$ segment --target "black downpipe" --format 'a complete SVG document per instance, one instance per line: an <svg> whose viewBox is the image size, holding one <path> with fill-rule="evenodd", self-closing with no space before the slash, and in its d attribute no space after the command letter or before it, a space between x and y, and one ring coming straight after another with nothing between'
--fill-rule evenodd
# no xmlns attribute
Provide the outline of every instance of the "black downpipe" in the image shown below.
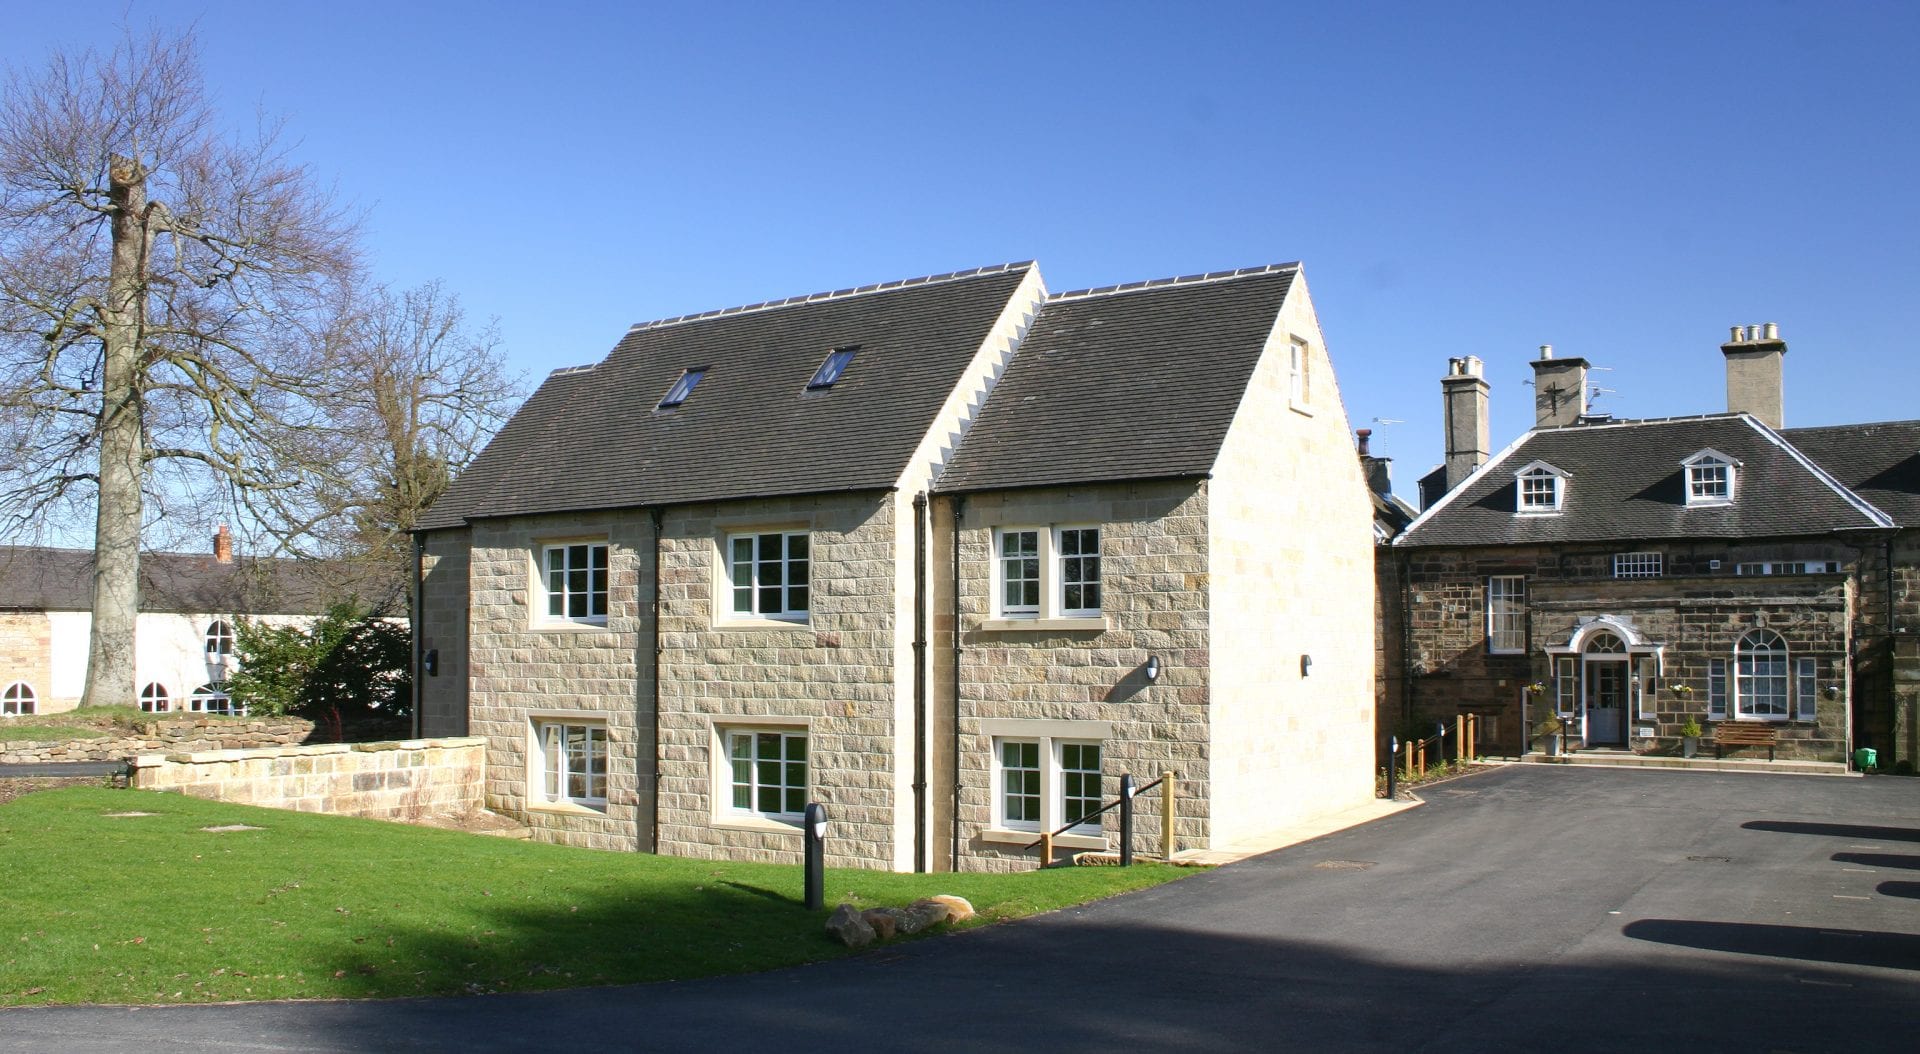
<svg viewBox="0 0 1920 1054"><path fill-rule="evenodd" d="M422 632L424 577L424 536L416 531L413 536L412 595L410 599L412 703L411 732L414 739L423 738L424 672Z"/></svg>
<svg viewBox="0 0 1920 1054"><path fill-rule="evenodd" d="M1400 664L1401 684L1401 727L1412 727L1415 695L1415 672L1413 668L1414 650L1411 613L1413 598L1411 587L1410 558L1406 553L1396 554L1395 561L1400 597L1399 623L1402 647Z"/></svg>
<svg viewBox="0 0 1920 1054"><path fill-rule="evenodd" d="M651 588L650 592L649 647L651 665L652 715L637 715L636 727L650 733L646 738L652 766L652 789L649 814L637 819L647 830L647 852L659 854L660 814L660 770L659 725L662 695L661 676L661 561L662 511L658 507L649 509L652 532Z"/></svg>
<svg viewBox="0 0 1920 1054"><path fill-rule="evenodd" d="M956 496L951 500L952 518L952 561L950 589L952 650L951 681L953 708L952 767L953 797L951 822L952 826L951 869L957 873L960 869L960 835L961 677L962 639L960 617L961 608L960 597L961 590L960 567L961 526L965 504L965 496Z"/></svg>
<svg viewBox="0 0 1920 1054"><path fill-rule="evenodd" d="M914 871L921 874L928 870L928 744L929 732L927 646L927 577L929 500L924 492L914 497L914 584L912 594L914 629L913 643L914 739Z"/></svg>

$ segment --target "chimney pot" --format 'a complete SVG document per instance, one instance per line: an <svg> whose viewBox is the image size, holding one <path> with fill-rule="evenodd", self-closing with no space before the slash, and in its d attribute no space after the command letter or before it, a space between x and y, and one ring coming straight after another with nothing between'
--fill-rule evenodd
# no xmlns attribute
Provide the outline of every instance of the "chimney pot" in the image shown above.
<svg viewBox="0 0 1920 1054"><path fill-rule="evenodd" d="M1743 326L1736 325L1731 327L1730 343L1739 343L1743 342Z"/></svg>
<svg viewBox="0 0 1920 1054"><path fill-rule="evenodd" d="M1764 323L1764 339L1771 341L1778 339L1778 324L1773 322Z"/></svg>
<svg viewBox="0 0 1920 1054"><path fill-rule="evenodd" d="M1357 444L1357 451L1360 456L1365 457L1370 456L1369 447L1370 443L1371 429L1362 428L1356 430Z"/></svg>
<svg viewBox="0 0 1920 1054"><path fill-rule="evenodd" d="M1540 358L1544 360L1553 358L1553 346L1550 344L1543 344L1539 346Z"/></svg>

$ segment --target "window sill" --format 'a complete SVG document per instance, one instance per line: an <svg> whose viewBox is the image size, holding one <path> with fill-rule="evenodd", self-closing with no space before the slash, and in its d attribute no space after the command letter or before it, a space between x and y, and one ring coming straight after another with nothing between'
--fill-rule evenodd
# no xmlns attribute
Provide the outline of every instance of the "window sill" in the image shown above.
<svg viewBox="0 0 1920 1054"><path fill-rule="evenodd" d="M604 619L590 621L546 620L534 622L531 628L536 632L604 632L608 630L608 622Z"/></svg>
<svg viewBox="0 0 1920 1054"><path fill-rule="evenodd" d="M1293 412L1309 417L1314 417L1314 411L1308 404L1300 402L1290 402L1289 407Z"/></svg>
<svg viewBox="0 0 1920 1054"><path fill-rule="evenodd" d="M750 631L807 630L811 628L810 620L801 618L789 619L731 616L713 620L712 628L716 630L733 630Z"/></svg>
<svg viewBox="0 0 1920 1054"><path fill-rule="evenodd" d="M571 801L529 801L526 807L529 812L575 816L591 817L604 819L607 815L604 804L597 806L587 805Z"/></svg>
<svg viewBox="0 0 1920 1054"><path fill-rule="evenodd" d="M1098 632L1107 630L1108 626L1104 616L1057 618L1002 618L985 620L978 627L982 632Z"/></svg>
<svg viewBox="0 0 1920 1054"><path fill-rule="evenodd" d="M742 814L730 813L714 817L711 825L714 829L796 835L802 834L799 820L787 821L754 814Z"/></svg>
<svg viewBox="0 0 1920 1054"><path fill-rule="evenodd" d="M991 827L982 832L981 840L989 843L1014 844L1024 847L1039 839L1041 832L1016 830L997 827ZM1092 850L1104 850L1109 847L1105 836L1064 833L1052 839L1056 848Z"/></svg>

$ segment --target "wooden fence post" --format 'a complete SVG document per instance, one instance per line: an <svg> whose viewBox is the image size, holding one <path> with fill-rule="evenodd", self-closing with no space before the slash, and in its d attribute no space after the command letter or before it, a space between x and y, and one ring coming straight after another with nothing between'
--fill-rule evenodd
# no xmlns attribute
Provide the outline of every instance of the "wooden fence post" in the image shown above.
<svg viewBox="0 0 1920 1054"><path fill-rule="evenodd" d="M1175 777L1173 771L1163 771L1161 775L1162 797L1162 859L1170 863L1176 851L1175 828L1175 810L1176 806L1175 785Z"/></svg>

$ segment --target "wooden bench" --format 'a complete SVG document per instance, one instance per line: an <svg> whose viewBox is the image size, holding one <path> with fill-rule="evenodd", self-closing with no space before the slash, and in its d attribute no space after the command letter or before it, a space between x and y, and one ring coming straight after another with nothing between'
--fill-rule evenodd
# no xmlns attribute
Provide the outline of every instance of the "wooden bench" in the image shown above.
<svg viewBox="0 0 1920 1054"><path fill-rule="evenodd" d="M1714 728L1714 740L1717 758L1723 757L1724 747L1765 746L1768 750L1770 763L1773 759L1777 740L1777 728L1771 724L1722 722Z"/></svg>

